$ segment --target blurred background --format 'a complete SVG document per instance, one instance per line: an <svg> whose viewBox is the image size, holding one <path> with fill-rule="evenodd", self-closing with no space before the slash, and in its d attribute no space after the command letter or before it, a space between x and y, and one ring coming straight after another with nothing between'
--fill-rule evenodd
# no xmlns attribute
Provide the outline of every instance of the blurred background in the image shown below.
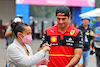
<svg viewBox="0 0 100 67"><path fill-rule="evenodd" d="M100 7L99 3L100 5L100 0L0 0L0 26L3 26L10 25L11 21L17 16L15 15L22 15L23 19L23 21L32 27L33 30L34 28L34 26L37 25L38 29L38 38L41 38L41 34L43 34L43 32L44 32L46 28L53 26L56 22L56 18L55 13L57 6L62 6L62 5L70 7L71 13L71 17L70 24L74 23L75 26L79 25L83 22L81 22L81 17L79 17L79 15L84 13L95 9L95 8L99 8ZM98 18L94 18L93 15L91 18L90 25L94 28L98 26L99 24ZM2 33L3 32L5 31L1 30L0 29L1 34L0 32L0 38L3 38L4 37Z"/></svg>
<svg viewBox="0 0 100 67"><path fill-rule="evenodd" d="M41 35L43 35L43 31L44 32L46 28L53 26L56 22L56 18L55 13L57 6L62 6L62 5L70 7L71 13L71 17L70 24L74 23L75 26L79 25L83 22L81 22L81 17L79 17L79 15L84 13L95 9L95 8L99 8L100 7L99 3L100 5L100 0L0 0L0 27L3 26L5 26L10 25L11 21L17 16L15 15L22 15L23 19L23 21L32 27L33 30L35 25L38 27L38 38L41 38ZM94 28L98 26L99 24L98 18L95 17L94 19L93 15L91 18L90 25L91 26ZM4 37L3 33L4 31L3 29L5 28L1 27L3 28L0 28L0 38L3 38Z"/></svg>

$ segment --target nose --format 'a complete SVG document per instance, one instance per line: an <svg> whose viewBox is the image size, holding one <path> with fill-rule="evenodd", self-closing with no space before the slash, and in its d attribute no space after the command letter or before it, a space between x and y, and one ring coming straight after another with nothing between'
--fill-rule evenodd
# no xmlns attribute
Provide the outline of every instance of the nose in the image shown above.
<svg viewBox="0 0 100 67"><path fill-rule="evenodd" d="M64 20L60 19L60 23L63 23L63 21Z"/></svg>

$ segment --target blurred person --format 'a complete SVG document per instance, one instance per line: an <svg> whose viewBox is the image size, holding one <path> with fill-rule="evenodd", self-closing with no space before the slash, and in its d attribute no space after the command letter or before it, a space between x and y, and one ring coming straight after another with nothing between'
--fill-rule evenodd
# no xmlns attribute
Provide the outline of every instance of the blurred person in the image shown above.
<svg viewBox="0 0 100 67"><path fill-rule="evenodd" d="M34 29L34 38L38 38L38 28L37 24L35 24Z"/></svg>
<svg viewBox="0 0 100 67"><path fill-rule="evenodd" d="M7 66L10 67L32 67L38 62L42 59L44 58L46 51L49 51L50 49L50 47L48 47L49 45L45 43L42 47L42 50L33 55L33 53L31 47L29 45L32 40L32 34L31 36L32 30L31 32L31 27L29 26L25 23L17 22L19 23L12 23L11 26L13 30L16 37L16 40L15 38L12 44L8 46L7 51Z"/></svg>
<svg viewBox="0 0 100 67"><path fill-rule="evenodd" d="M96 26L95 32L95 36L94 43L96 56L96 61L97 67L100 67L100 26L98 26L97 28Z"/></svg>
<svg viewBox="0 0 100 67"><path fill-rule="evenodd" d="M6 30L9 26L9 23L8 23L3 26L5 26L5 30L4 34L5 36ZM8 46L8 41L9 37L5 37L6 41L6 49Z"/></svg>
<svg viewBox="0 0 100 67"><path fill-rule="evenodd" d="M17 17L20 18L23 23L23 16L19 14L15 17Z"/></svg>
<svg viewBox="0 0 100 67"><path fill-rule="evenodd" d="M51 48L49 52L49 60L50 62L48 63L48 67L73 67L77 64L81 57L82 51L82 47L83 47L82 43L83 43L81 39L82 39L82 32L79 30L75 28L70 25L69 21L71 17L70 11L69 7L65 6L59 6L56 10L56 14L57 24L52 27L46 29L46 32L42 39L42 42L40 47L39 50L41 50L42 45L45 43L47 43L51 45L50 48Z"/></svg>
<svg viewBox="0 0 100 67"><path fill-rule="evenodd" d="M95 49L94 44L94 40L91 40L90 45L90 55L93 55L94 57L95 53Z"/></svg>
<svg viewBox="0 0 100 67"><path fill-rule="evenodd" d="M71 23L72 28L73 27L76 27L75 23Z"/></svg>
<svg viewBox="0 0 100 67"><path fill-rule="evenodd" d="M15 38L15 36L12 30L11 26L9 26L6 31L5 33L5 37L9 37L8 44L8 45L12 43ZM22 20L20 18L16 17L13 22L16 22L14 23L18 22L22 22ZM11 23L12 23L12 22L11 21Z"/></svg>
<svg viewBox="0 0 100 67"><path fill-rule="evenodd" d="M92 32L92 27L91 29L89 25L88 25L90 21L90 17L86 15L81 18L81 19L83 23L82 25L76 27L81 30L83 34L83 46L84 46L81 58L78 64L78 67L86 67L88 64L88 62L90 54L90 42L93 38L94 40L95 35L93 31Z"/></svg>
<svg viewBox="0 0 100 67"><path fill-rule="evenodd" d="M0 34L1 32L1 38L5 38L6 40L6 49L8 45L8 37L5 37L5 33L7 28L8 28L9 24L7 22L4 26L3 24L0 28L2 28L0 30L1 30Z"/></svg>

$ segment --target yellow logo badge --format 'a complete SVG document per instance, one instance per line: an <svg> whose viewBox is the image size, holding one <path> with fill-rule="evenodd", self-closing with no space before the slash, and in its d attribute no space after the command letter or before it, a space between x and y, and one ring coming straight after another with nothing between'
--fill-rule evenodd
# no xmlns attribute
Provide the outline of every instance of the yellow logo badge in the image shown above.
<svg viewBox="0 0 100 67"><path fill-rule="evenodd" d="M89 35L89 33L87 32L84 34Z"/></svg>
<svg viewBox="0 0 100 67"><path fill-rule="evenodd" d="M56 38L54 37L52 37L52 41L55 42L56 40Z"/></svg>
<svg viewBox="0 0 100 67"><path fill-rule="evenodd" d="M51 43L57 42L57 36L51 36Z"/></svg>
<svg viewBox="0 0 100 67"><path fill-rule="evenodd" d="M72 30L70 31L70 35L72 35L76 32L73 30Z"/></svg>

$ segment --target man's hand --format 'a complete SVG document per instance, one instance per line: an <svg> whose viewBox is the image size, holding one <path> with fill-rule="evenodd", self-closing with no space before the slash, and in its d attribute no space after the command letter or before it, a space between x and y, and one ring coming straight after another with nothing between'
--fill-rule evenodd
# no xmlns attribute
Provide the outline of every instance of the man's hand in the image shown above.
<svg viewBox="0 0 100 67"><path fill-rule="evenodd" d="M75 49L74 50L74 56L71 60L65 67L72 67L76 65L79 61L81 57L82 52L82 48L77 48Z"/></svg>
<svg viewBox="0 0 100 67"><path fill-rule="evenodd" d="M90 36L94 37L92 39L96 38L95 37L95 35L93 31L91 29L90 32Z"/></svg>
<svg viewBox="0 0 100 67"><path fill-rule="evenodd" d="M94 32L91 30L90 31L90 36L95 36Z"/></svg>

